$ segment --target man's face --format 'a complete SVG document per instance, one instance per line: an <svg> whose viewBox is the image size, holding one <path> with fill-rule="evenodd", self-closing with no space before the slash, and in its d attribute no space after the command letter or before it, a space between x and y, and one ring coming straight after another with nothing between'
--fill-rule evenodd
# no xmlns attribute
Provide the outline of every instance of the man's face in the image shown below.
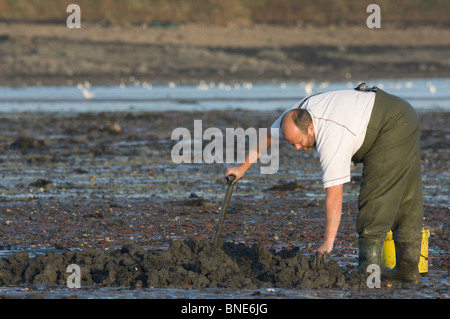
<svg viewBox="0 0 450 319"><path fill-rule="evenodd" d="M294 122L288 117L284 122L283 129L283 134L287 142L294 146L298 150L303 149L301 150L307 151L311 150L315 146L314 131L313 123L308 126L306 134L296 126Z"/></svg>

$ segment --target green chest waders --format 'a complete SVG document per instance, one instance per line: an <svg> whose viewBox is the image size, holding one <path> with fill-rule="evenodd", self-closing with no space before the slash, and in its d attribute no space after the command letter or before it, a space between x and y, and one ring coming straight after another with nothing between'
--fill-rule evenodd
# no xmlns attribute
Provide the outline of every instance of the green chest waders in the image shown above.
<svg viewBox="0 0 450 319"><path fill-rule="evenodd" d="M403 280L415 281L418 276L418 265L420 254L421 233L423 221L422 190L419 141L420 135L420 124L417 114L411 105L401 98L388 94L380 89L376 89L376 97L372 113L363 144L353 157L351 161L363 164L363 170L360 194L358 200L359 211L356 228L359 235L359 271L365 273L368 265L373 264L381 265L383 243L388 231L392 230L396 246L398 271L402 273Z"/></svg>

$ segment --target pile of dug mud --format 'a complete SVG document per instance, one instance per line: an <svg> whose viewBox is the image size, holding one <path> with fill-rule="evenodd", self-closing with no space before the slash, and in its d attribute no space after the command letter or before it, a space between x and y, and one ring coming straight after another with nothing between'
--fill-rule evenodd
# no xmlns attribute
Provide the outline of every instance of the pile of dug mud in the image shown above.
<svg viewBox="0 0 450 319"><path fill-rule="evenodd" d="M354 272L343 271L336 261L313 257L307 257L299 252L298 248L276 251L258 246L245 246L244 244L224 243L223 249L217 249L214 254L210 242L187 239L173 241L167 250L149 250L128 245L118 249L103 251L88 249L81 251L67 251L63 253L50 253L30 258L27 250L18 252L0 260L0 285L23 285L27 286L52 285L66 285L68 276L67 266L71 264L79 265L81 272L81 286L145 288L150 287L159 288L238 288L253 289L269 287L308 289L333 288L345 290L364 288L365 282Z"/></svg>

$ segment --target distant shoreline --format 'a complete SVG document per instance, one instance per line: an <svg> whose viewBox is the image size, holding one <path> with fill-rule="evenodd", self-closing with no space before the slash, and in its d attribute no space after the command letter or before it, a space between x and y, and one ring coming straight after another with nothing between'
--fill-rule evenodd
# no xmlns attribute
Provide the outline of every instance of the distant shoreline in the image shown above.
<svg viewBox="0 0 450 319"><path fill-rule="evenodd" d="M172 28L158 28L131 26L106 26L84 23L81 29L68 29L65 25L22 23L0 23L0 86L75 85L80 82L88 81L95 85L114 85L134 79L151 83L165 83L173 81L183 84L195 84L202 80L209 81L347 81L380 78L390 79L407 78L450 78L450 29L442 27L423 26L414 28L396 28L387 24L377 31L364 26L298 27L288 27L261 25L231 27L192 25L183 25Z"/></svg>

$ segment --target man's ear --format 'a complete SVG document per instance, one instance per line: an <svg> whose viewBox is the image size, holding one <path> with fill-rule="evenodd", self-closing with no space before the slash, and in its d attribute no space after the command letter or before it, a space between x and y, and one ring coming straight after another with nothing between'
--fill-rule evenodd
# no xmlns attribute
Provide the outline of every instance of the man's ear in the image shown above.
<svg viewBox="0 0 450 319"><path fill-rule="evenodd" d="M308 133L312 135L314 135L314 128L313 123L310 123L307 129L308 129Z"/></svg>

